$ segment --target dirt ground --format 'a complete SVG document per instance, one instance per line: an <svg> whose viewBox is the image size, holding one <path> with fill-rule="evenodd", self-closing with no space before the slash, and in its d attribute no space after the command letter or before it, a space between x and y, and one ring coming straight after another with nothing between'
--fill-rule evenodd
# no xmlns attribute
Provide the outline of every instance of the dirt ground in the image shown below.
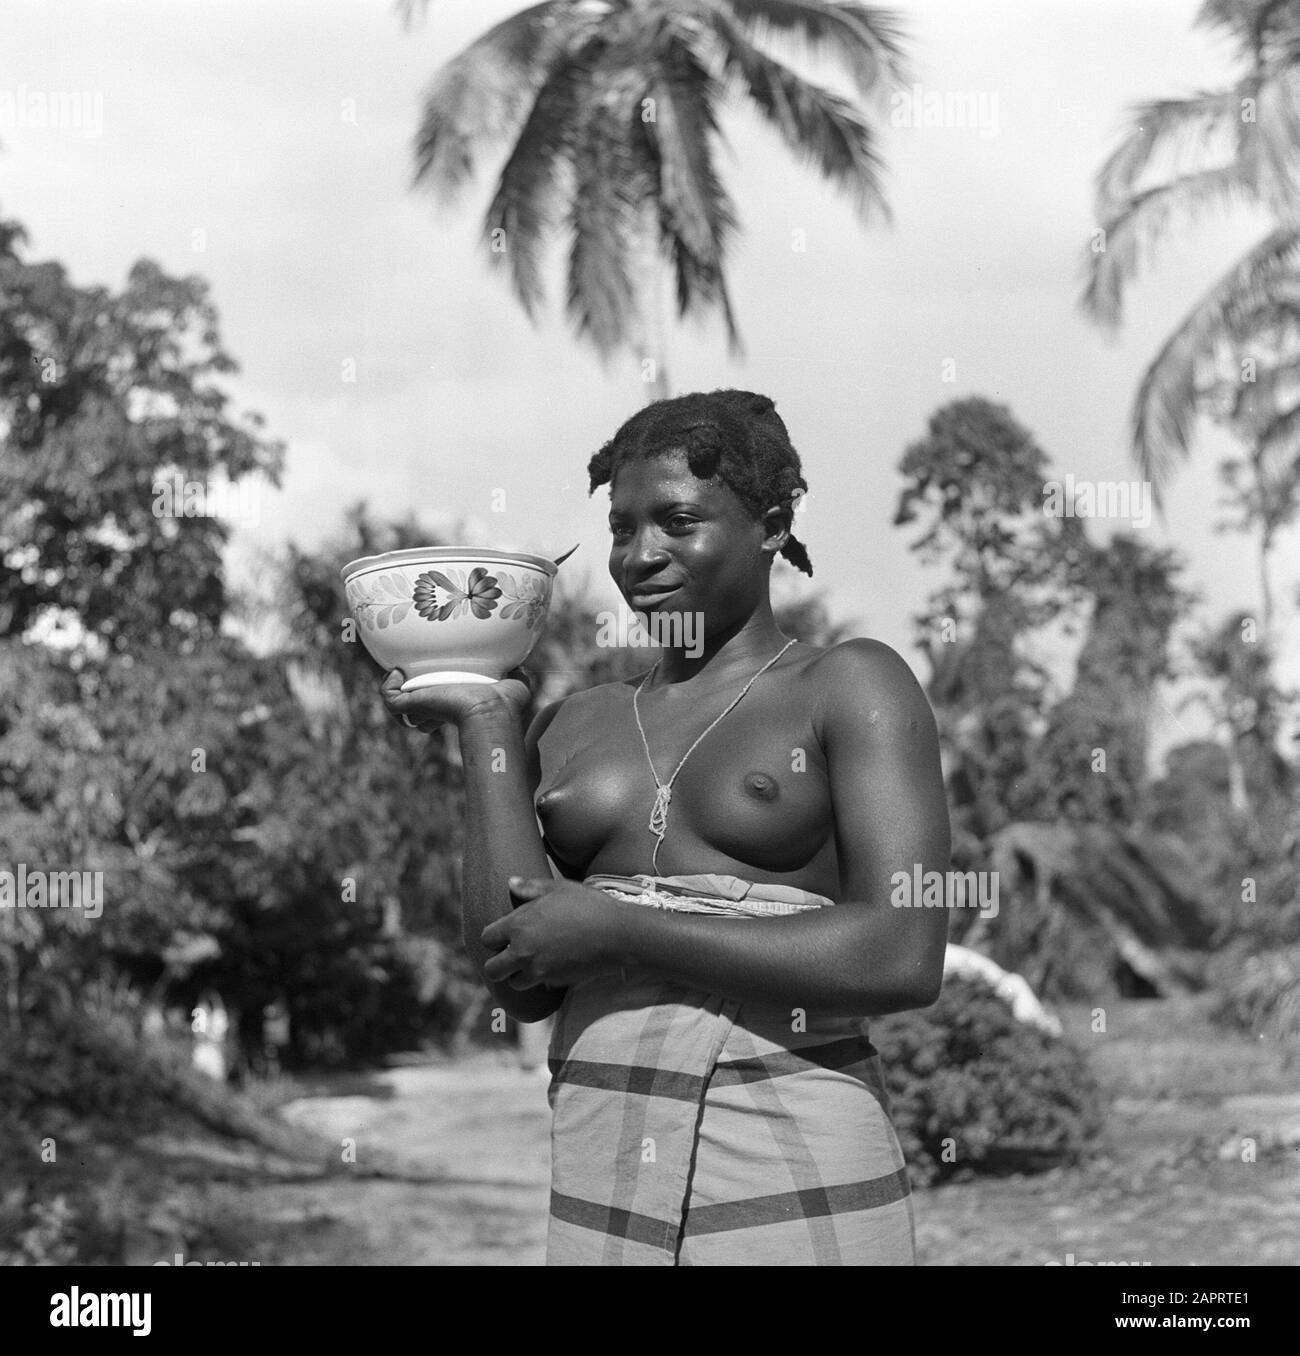
<svg viewBox="0 0 1300 1356"><path fill-rule="evenodd" d="M1159 1265L1254 1264L1293 1265L1300 1261L1300 1058L1275 1046L1211 1027L1194 1001L1124 1002L1107 1009L1107 1033L1093 1034L1088 1011L1065 1012L1067 1031L1085 1047L1112 1100L1105 1140L1088 1164L1039 1175L958 1182L919 1192L915 1196L921 1262L942 1265L1028 1265L1118 1262ZM549 1165L546 1077L521 1070L507 1055L483 1053L455 1063L410 1062L369 1074L316 1079L281 1107L285 1118L339 1145L339 1174L306 1181L267 1162L235 1166L203 1187L205 1214L213 1221L205 1251L262 1264L353 1265L542 1265L544 1255Z"/></svg>

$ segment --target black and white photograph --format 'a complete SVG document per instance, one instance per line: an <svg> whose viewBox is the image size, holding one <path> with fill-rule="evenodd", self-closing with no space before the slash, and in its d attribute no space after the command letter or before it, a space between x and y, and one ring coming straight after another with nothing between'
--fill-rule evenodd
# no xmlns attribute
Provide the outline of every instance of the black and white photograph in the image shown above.
<svg viewBox="0 0 1300 1356"><path fill-rule="evenodd" d="M1252 1327L1251 1269L1300 1261L1300 0L5 0L0 29L0 1266L50 1269L33 1331L82 1327L176 1337L149 1283L100 1268L238 1268L249 1278L189 1293L248 1292L254 1267L1109 1267L1094 1329Z"/></svg>

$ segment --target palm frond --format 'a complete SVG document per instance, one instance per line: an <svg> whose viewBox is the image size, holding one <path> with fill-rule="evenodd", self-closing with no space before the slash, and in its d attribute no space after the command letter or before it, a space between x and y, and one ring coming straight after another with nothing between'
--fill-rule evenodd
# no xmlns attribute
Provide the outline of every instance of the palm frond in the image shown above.
<svg viewBox="0 0 1300 1356"><path fill-rule="evenodd" d="M1254 323L1247 326L1232 357L1253 357L1257 365L1249 381L1242 378L1239 368L1233 370L1228 388L1231 396L1230 416L1234 426L1247 441L1253 442L1261 479L1277 479L1295 463L1300 452L1300 305L1293 302L1259 308Z"/></svg>
<svg viewBox="0 0 1300 1356"><path fill-rule="evenodd" d="M1238 137L1238 157L1251 174L1258 196L1279 216L1294 216L1300 177L1300 70L1292 66L1259 83L1254 120L1241 119Z"/></svg>
<svg viewBox="0 0 1300 1356"><path fill-rule="evenodd" d="M1286 346L1298 333L1294 327L1300 320L1300 275L1282 274L1271 281L1272 292L1255 307L1243 310L1234 317L1238 326L1231 337L1241 344L1250 343L1268 353L1279 344Z"/></svg>
<svg viewBox="0 0 1300 1356"><path fill-rule="evenodd" d="M734 356L744 356L745 346L739 331L723 269L696 256L686 247L680 236L664 231L663 247L672 270L673 286L679 314L685 316L701 313L709 306L716 306L722 315L728 338L728 350Z"/></svg>
<svg viewBox="0 0 1300 1356"><path fill-rule="evenodd" d="M1177 459L1187 456L1191 431L1201 409L1201 392L1197 370L1212 355L1225 334L1240 333L1242 317L1267 302L1275 282L1300 268L1300 227L1289 225L1273 230L1207 292L1181 322L1143 376L1132 414L1132 450L1139 470L1152 484L1155 503L1160 507L1162 490Z"/></svg>
<svg viewBox="0 0 1300 1356"><path fill-rule="evenodd" d="M1259 437L1259 456L1262 464L1267 467L1270 480L1281 480L1285 470L1289 466L1292 474L1300 459L1300 402L1276 414L1261 431Z"/></svg>
<svg viewBox="0 0 1300 1356"><path fill-rule="evenodd" d="M865 217L876 211L888 220L890 216L882 185L883 161L877 150L874 130L859 110L848 101L808 81L752 44L730 15L719 9L713 16L713 30L718 39L723 73L754 103L766 120L774 126L795 156L813 164L823 176L850 195L856 210Z"/></svg>
<svg viewBox="0 0 1300 1356"><path fill-rule="evenodd" d="M449 201L475 173L477 154L506 141L517 129L531 99L550 75L552 65L572 44L575 33L590 25L592 19L574 11L569 0L543 0L494 26L438 71L424 95L421 118L415 141L415 183L432 187Z"/></svg>
<svg viewBox="0 0 1300 1356"><path fill-rule="evenodd" d="M859 3L837 3L833 0L720 0L716 8L730 10L745 28L760 38L772 30L802 38L812 54L833 56L846 69L861 93L872 93L884 85L902 82L906 77L904 47L906 29L896 12Z"/></svg>
<svg viewBox="0 0 1300 1356"><path fill-rule="evenodd" d="M1182 175L1169 182L1129 196L1113 217L1103 221L1104 248L1086 253L1089 280L1080 302L1086 312L1103 324L1113 328L1121 320L1124 288L1136 275L1149 251L1174 220L1189 222L1207 211L1251 202L1253 195L1249 185L1243 182L1241 169L1236 163Z"/></svg>
<svg viewBox="0 0 1300 1356"><path fill-rule="evenodd" d="M643 214L655 191L655 168L652 150L641 129L638 109L614 91L613 97L601 102L592 99L575 142L575 182L568 215L571 239L568 269L568 313L578 333L590 338L602 357L607 357L628 339L639 309L635 252L642 243ZM596 89L600 89L600 72L595 73Z"/></svg>
<svg viewBox="0 0 1300 1356"><path fill-rule="evenodd" d="M483 234L491 249L494 265L508 264L515 293L531 320L545 297L540 263L546 238L558 223L560 198L565 172L573 160L575 129L583 123L585 102L591 97L595 68L607 44L602 36L589 38L556 65L541 88L502 170L483 223Z"/></svg>
<svg viewBox="0 0 1300 1356"><path fill-rule="evenodd" d="M695 50L670 27L658 48L651 88L656 117L645 128L658 157L660 221L665 248L675 267L678 308L681 316L715 303L721 307L732 351L738 349L739 339L723 278L724 257L737 223L734 207L714 164L712 142L717 133L716 103L721 90Z"/></svg>
<svg viewBox="0 0 1300 1356"><path fill-rule="evenodd" d="M1205 0L1195 22L1203 27L1220 29L1235 40L1242 55L1251 58L1263 55L1269 48L1280 45L1293 47L1300 36L1300 18L1289 0Z"/></svg>
<svg viewBox="0 0 1300 1356"><path fill-rule="evenodd" d="M1100 221L1119 214L1128 200L1142 191L1144 177L1154 169L1163 155L1173 165L1186 164L1189 157L1201 156L1214 147L1216 138L1223 142L1226 153L1232 147L1241 124L1243 88L1220 91L1203 91L1183 99L1153 100L1134 105L1130 112L1131 130L1098 172L1095 182L1096 215Z"/></svg>
<svg viewBox="0 0 1300 1356"><path fill-rule="evenodd" d="M410 29L425 16L430 0L394 0L394 9L398 14L405 29Z"/></svg>

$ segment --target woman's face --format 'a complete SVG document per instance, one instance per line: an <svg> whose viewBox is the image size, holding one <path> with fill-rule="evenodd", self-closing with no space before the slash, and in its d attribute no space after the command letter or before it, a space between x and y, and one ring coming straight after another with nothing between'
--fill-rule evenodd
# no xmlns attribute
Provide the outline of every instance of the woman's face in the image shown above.
<svg viewBox="0 0 1300 1356"><path fill-rule="evenodd" d="M768 554L760 550L767 534L762 522L754 520L734 492L719 480L702 481L691 472L684 453L673 452L623 463L612 481L610 519L611 536L610 573L630 607L636 612L697 612L709 631L751 610L766 590Z"/></svg>

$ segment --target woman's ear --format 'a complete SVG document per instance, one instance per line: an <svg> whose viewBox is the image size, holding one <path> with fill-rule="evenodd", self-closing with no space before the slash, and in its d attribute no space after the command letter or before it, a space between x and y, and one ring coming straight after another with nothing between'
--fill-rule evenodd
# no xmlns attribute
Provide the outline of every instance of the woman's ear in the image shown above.
<svg viewBox="0 0 1300 1356"><path fill-rule="evenodd" d="M766 511L763 517L763 524L765 535L762 549L770 552L775 557L792 533L792 507L777 505Z"/></svg>

